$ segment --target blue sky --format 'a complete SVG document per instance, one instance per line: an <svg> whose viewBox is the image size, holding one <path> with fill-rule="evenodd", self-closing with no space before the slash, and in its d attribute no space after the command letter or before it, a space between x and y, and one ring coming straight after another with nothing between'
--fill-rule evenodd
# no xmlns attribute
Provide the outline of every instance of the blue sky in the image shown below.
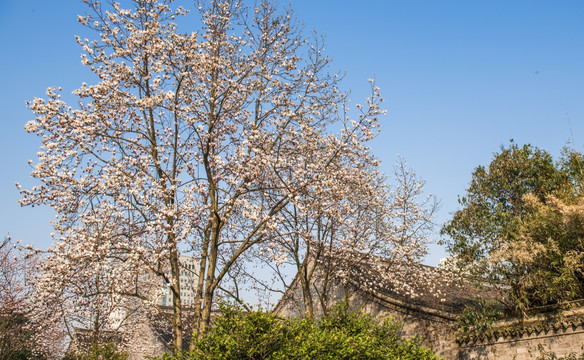
<svg viewBox="0 0 584 360"><path fill-rule="evenodd" d="M345 88L351 89L354 104L367 95L367 78L375 77L385 99L388 113L382 122L382 132L374 142L373 149L388 174L397 154L401 154L418 174L427 180L426 189L438 197L442 205L436 221L444 222L457 207L456 196L463 193L476 166L489 163L493 153L512 138L519 144L530 143L557 155L569 141L576 150L584 151L584 1L516 1L454 0L431 1L405 0L348 1L296 0L291 5L308 30L313 29L327 38L327 53L334 59L332 69L346 71ZM49 246L50 221L54 215L47 208L20 208L14 181L32 187L27 159L34 159L39 147L39 140L23 131L23 126L33 116L25 107L25 100L43 96L47 86L62 86L67 94L91 78L79 61L80 50L74 40L74 34L87 35L75 18L86 11L81 1L0 0L0 78L2 84L0 102L2 129L0 133L0 236L7 234L42 247ZM439 246L432 246L427 262L434 265L445 253Z"/></svg>

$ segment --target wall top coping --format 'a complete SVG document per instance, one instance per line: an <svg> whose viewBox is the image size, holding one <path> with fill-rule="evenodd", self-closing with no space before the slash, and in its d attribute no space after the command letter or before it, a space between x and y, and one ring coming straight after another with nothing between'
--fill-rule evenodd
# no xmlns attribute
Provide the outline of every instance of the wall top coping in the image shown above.
<svg viewBox="0 0 584 360"><path fill-rule="evenodd" d="M516 318L504 319L494 322L489 330L480 334L464 336L457 339L459 344L466 344L489 341L495 340L499 338L528 336L534 333L538 333L551 330L556 331L560 330L564 331L571 328L584 327L584 305L579 307L534 315L526 318Z"/></svg>

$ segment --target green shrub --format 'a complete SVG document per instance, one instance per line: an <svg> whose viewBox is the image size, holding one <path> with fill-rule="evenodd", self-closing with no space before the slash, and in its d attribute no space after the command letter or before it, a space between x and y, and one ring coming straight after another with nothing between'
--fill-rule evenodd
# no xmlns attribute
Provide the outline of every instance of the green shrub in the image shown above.
<svg viewBox="0 0 584 360"><path fill-rule="evenodd" d="M467 305L458 318L458 332L459 338L464 338L473 335L488 333L491 329L493 323L504 315L503 309L498 302L490 300L479 299L476 303L471 306Z"/></svg>
<svg viewBox="0 0 584 360"><path fill-rule="evenodd" d="M119 352L115 344L113 343L107 343L105 344L94 344L85 352L81 353L67 354L62 360L128 360L128 354L124 352Z"/></svg>
<svg viewBox="0 0 584 360"><path fill-rule="evenodd" d="M391 318L385 318L378 322L369 316L350 311L346 305L339 305L331 311L330 315L319 320L315 320L303 318L287 320L263 311L247 312L231 307L223 307L221 316L215 319L213 328L197 342L195 351L182 354L166 355L164 360L204 360L219 359L223 360L264 359L399 359L407 360L422 359L438 359L429 349L420 346L418 341L414 339L405 340L399 337L400 325Z"/></svg>
<svg viewBox="0 0 584 360"><path fill-rule="evenodd" d="M246 313L242 310L233 307L223 306L222 315L214 320L214 325L211 329L197 344L197 349L186 357L190 359L266 359L284 346L290 335L290 330L285 322L269 313L261 311Z"/></svg>

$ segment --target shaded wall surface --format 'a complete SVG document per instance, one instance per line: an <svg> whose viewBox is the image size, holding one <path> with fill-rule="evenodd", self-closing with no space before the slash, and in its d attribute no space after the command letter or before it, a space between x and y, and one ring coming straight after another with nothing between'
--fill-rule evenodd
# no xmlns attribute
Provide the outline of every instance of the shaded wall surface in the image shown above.
<svg viewBox="0 0 584 360"><path fill-rule="evenodd" d="M543 330L527 334L527 333L517 336L502 336L495 339L489 339L481 341L474 341L460 344L458 352L458 359L514 359L520 360L527 359L534 359L542 355L546 352L550 352L559 357L564 357L571 354L582 354L584 345L584 328L581 326L558 329L551 329Z"/></svg>
<svg viewBox="0 0 584 360"><path fill-rule="evenodd" d="M553 353L558 359L570 355L575 355L579 356L584 353L584 307L579 307L547 314L534 316L521 320L510 320L500 321L494 324L491 333L483 336L477 336L458 342L457 359L535 359L548 354L548 359Z"/></svg>

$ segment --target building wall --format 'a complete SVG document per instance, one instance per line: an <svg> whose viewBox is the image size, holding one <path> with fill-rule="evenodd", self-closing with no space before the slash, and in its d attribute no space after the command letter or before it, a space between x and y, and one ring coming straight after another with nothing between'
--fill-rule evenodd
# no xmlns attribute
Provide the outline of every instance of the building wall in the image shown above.
<svg viewBox="0 0 584 360"><path fill-rule="evenodd" d="M190 306L194 304L194 289L197 284L198 278L198 268L195 258L183 255L180 255L179 260L179 265L181 269L180 279L181 297L181 301L183 305ZM158 302L159 305L166 306L172 306L172 293L169 284L165 284L164 293Z"/></svg>
<svg viewBox="0 0 584 360"><path fill-rule="evenodd" d="M354 299L354 307L361 307L365 313L380 317L390 315L403 322L402 335L407 338L420 337L422 345L431 349L437 354L448 360L469 360L473 359L490 360L523 360L534 359L547 353L553 353L559 358L565 357L571 354L579 355L584 353L584 308L580 308L554 315L554 319L545 320L534 318L525 320L526 329L503 335L499 335L466 342L456 342L456 319L447 319L439 314L423 311L426 309L414 309L405 307L401 304L392 304L382 299L362 299ZM509 325L504 322L500 324L494 324L495 327ZM357 303L367 301L365 305Z"/></svg>
<svg viewBox="0 0 584 360"><path fill-rule="evenodd" d="M581 354L584 350L584 329L582 325L537 330L517 336L500 336L496 338L492 338L460 344L458 351L458 355L457 360L478 359L510 359L521 360L534 359L546 352L554 352L558 357L564 357L571 354Z"/></svg>
<svg viewBox="0 0 584 360"><path fill-rule="evenodd" d="M168 326L161 325L162 321L157 321L152 317L142 312L134 322L132 325L131 334L125 343L122 345L121 350L126 351L129 355L128 360L138 360L149 359L157 357L162 357L163 354L172 351L170 344L162 339L159 333L161 329L159 328ZM160 329L155 329L156 326Z"/></svg>

